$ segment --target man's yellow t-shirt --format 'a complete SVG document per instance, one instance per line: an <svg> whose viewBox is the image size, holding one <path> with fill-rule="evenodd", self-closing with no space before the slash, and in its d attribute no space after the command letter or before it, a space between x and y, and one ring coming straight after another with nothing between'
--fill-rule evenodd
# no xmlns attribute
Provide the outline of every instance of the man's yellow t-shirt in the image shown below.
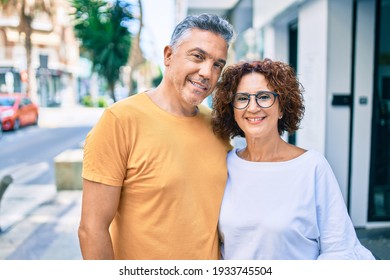
<svg viewBox="0 0 390 280"><path fill-rule="evenodd" d="M116 259L219 259L218 222L219 212L227 177L226 156L230 145L222 141L213 134L210 122L210 110L201 104L199 113L193 117L180 117L172 115L161 109L144 92L115 103L105 111L97 124L87 136L84 149L83 178L108 185L122 187L121 197L119 207L110 229Z"/></svg>

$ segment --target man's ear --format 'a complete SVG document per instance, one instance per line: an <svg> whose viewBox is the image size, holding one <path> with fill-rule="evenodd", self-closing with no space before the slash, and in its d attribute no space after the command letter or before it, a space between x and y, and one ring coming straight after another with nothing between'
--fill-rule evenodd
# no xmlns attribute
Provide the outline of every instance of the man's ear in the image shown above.
<svg viewBox="0 0 390 280"><path fill-rule="evenodd" d="M171 46L165 46L164 51L164 66L166 66L166 67L170 65L171 58L173 53L173 50Z"/></svg>

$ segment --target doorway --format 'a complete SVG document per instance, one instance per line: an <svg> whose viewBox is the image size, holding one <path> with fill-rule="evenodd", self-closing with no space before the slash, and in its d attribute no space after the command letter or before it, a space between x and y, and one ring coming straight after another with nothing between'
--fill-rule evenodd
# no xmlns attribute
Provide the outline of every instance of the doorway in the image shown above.
<svg viewBox="0 0 390 280"><path fill-rule="evenodd" d="M379 0L377 3L377 9L376 14L377 18L376 47L375 63L376 67L375 72L375 81L373 101L372 133L371 146L370 186L369 187L369 206L368 221L390 221L390 37L387 35L390 34L390 0Z"/></svg>

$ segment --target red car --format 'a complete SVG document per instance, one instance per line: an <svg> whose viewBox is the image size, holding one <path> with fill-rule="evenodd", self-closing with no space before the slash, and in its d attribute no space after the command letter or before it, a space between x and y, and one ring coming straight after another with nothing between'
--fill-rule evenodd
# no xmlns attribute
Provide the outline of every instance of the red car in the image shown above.
<svg viewBox="0 0 390 280"><path fill-rule="evenodd" d="M10 130L16 130L23 126L30 125L36 125L38 122L39 111L39 107L27 96L23 94L16 93L12 94L8 94L0 93L0 113L3 131Z"/></svg>

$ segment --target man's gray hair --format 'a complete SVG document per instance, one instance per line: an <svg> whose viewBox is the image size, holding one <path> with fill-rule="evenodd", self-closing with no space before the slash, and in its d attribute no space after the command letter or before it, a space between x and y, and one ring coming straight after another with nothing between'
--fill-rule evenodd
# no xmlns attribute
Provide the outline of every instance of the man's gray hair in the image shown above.
<svg viewBox="0 0 390 280"><path fill-rule="evenodd" d="M183 37L192 29L198 29L202 30L209 31L216 34L221 36L226 42L228 47L230 42L234 35L234 30L232 25L226 20L214 14L201 14L199 15L189 15L176 26L172 34L170 42L170 46L174 48L178 45Z"/></svg>

